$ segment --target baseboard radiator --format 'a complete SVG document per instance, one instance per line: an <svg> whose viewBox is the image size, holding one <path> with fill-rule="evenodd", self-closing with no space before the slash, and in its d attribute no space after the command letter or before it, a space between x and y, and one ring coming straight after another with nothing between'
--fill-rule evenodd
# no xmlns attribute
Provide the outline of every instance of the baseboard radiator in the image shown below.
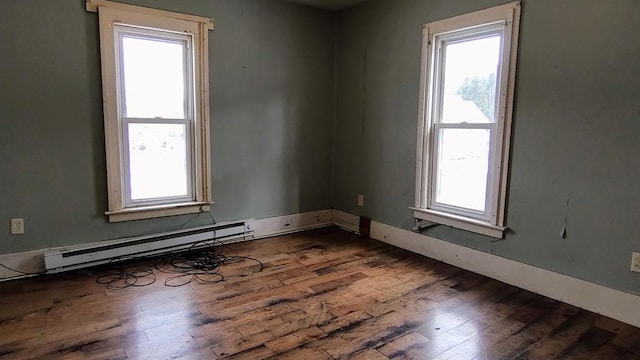
<svg viewBox="0 0 640 360"><path fill-rule="evenodd" d="M60 249L45 252L44 259L47 273L54 273L88 267L107 263L116 259L129 259L163 254L175 251L185 250L199 242L214 241L225 244L242 241L253 238L253 232L252 219L234 222L229 222L143 236L106 241L94 244Z"/></svg>

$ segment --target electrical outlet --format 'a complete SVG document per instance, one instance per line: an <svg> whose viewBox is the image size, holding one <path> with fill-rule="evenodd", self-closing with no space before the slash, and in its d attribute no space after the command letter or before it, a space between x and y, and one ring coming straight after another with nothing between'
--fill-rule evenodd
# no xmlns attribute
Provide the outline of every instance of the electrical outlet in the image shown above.
<svg viewBox="0 0 640 360"><path fill-rule="evenodd" d="M360 194L358 194L357 197L357 206L361 207L364 206L364 195Z"/></svg>
<svg viewBox="0 0 640 360"><path fill-rule="evenodd" d="M16 219L11 219L10 224L11 222L10 230L10 234L15 235L24 234L24 220L21 218L14 218Z"/></svg>
<svg viewBox="0 0 640 360"><path fill-rule="evenodd" d="M634 252L633 254L632 252L631 271L640 273L640 253L638 253Z"/></svg>

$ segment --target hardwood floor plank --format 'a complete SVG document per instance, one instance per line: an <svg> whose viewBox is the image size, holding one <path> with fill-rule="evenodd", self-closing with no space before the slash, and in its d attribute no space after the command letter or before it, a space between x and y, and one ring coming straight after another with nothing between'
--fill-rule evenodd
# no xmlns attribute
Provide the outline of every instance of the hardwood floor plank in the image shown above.
<svg viewBox="0 0 640 360"><path fill-rule="evenodd" d="M628 353L635 355L640 359L640 339L637 339L638 329L632 326L618 322L614 320L607 319L619 324L620 328L617 332L618 335L611 341L611 344L624 350Z"/></svg>
<svg viewBox="0 0 640 360"><path fill-rule="evenodd" d="M410 331L419 324L406 320L401 314L390 312L377 317L373 317L335 332L328 334L327 338L321 339L316 343L328 353L335 358L347 358L361 351L369 349L374 349Z"/></svg>
<svg viewBox="0 0 640 360"><path fill-rule="evenodd" d="M588 356L608 343L616 334L598 327L592 327L583 333L576 339L571 339L572 341L569 346L564 348L558 357L560 358L567 357L583 358Z"/></svg>
<svg viewBox="0 0 640 360"><path fill-rule="evenodd" d="M325 336L325 335L319 328L314 326L314 327L307 328L281 337L266 343L264 345L276 354L301 346Z"/></svg>
<svg viewBox="0 0 640 360"><path fill-rule="evenodd" d="M233 355L262 346L268 342L275 339L274 335L268 331L263 331L263 332L252 334L248 336L244 336L238 332L231 332L224 334L223 338L216 342L211 346L211 350L219 357L226 357Z"/></svg>
<svg viewBox="0 0 640 360"><path fill-rule="evenodd" d="M377 350L371 349L367 350L365 350L356 354L349 359L351 360L388 360L388 358Z"/></svg>
<svg viewBox="0 0 640 360"><path fill-rule="evenodd" d="M297 360L301 359L310 360L335 360L333 357L323 350L316 347L304 345L303 346L292 349L267 358L267 359L272 360Z"/></svg>
<svg viewBox="0 0 640 360"><path fill-rule="evenodd" d="M410 352L424 348L431 340L416 332L410 332L382 345L376 349L379 352L389 358L403 358Z"/></svg>
<svg viewBox="0 0 640 360"><path fill-rule="evenodd" d="M259 345L261 346L254 347L240 352L229 356L225 356L224 359L243 360L248 360L263 359L272 358L275 354L269 349L263 345Z"/></svg>
<svg viewBox="0 0 640 360"><path fill-rule="evenodd" d="M152 341L141 343L133 344L125 346L126 355L128 359L177 359L191 357L191 358L212 359L217 359L217 356L212 352L210 347L212 344L207 340L197 340L183 335L170 340L164 339L160 341Z"/></svg>
<svg viewBox="0 0 640 360"><path fill-rule="evenodd" d="M564 328L570 327L571 320L575 313L571 313L563 304L558 303L544 316L542 316L518 330L504 341L497 343L490 347L487 347L485 352L480 353L473 359L514 359L532 345L550 334L554 331L563 331Z"/></svg>
<svg viewBox="0 0 640 360"><path fill-rule="evenodd" d="M444 333L419 346L414 347L400 353L394 358L407 359L433 359L443 355L443 354L464 341L448 333Z"/></svg>
<svg viewBox="0 0 640 360"><path fill-rule="evenodd" d="M455 353L469 359L473 359L477 356L480 359L484 359L483 355L487 353L487 349L499 343L505 342L509 342L509 338L526 326L526 324L519 322L515 322L508 319L503 320L488 324L481 330L474 331L474 333L466 337L460 337L455 328L448 332L452 335L465 340L451 349Z"/></svg>

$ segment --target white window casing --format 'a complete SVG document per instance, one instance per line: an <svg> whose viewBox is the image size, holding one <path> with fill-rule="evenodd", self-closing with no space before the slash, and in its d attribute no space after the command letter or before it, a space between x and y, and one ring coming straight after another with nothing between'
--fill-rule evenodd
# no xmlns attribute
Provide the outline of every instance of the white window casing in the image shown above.
<svg viewBox="0 0 640 360"><path fill-rule="evenodd" d="M105 213L111 222L131 220L208 211L211 203L210 136L209 113L208 31L213 29L212 19L197 16L141 7L102 0L87 0L86 7L88 11L98 12L100 25L100 41L102 73L108 196L108 209ZM184 85L184 111L182 116L158 117L127 114L125 108L122 44L125 38L155 41L175 44L183 50L182 62ZM129 130L133 126L151 127L168 125L183 129L183 141L185 145L185 167L186 189L182 195L149 197L133 196L131 186Z"/></svg>
<svg viewBox="0 0 640 360"><path fill-rule="evenodd" d="M416 160L416 193L415 206L411 207L415 217L444 225L451 226L501 239L505 230L505 212L511 124L513 109L516 62L520 15L520 1L426 24L423 28L423 36ZM500 38L497 72L495 76L495 102L492 109L494 116L487 121L445 121L443 115L446 52L449 45L485 39L489 37ZM486 183L483 207L459 206L437 200L439 173L443 171L438 157L445 141L441 138L445 131L466 133L485 130L490 140L487 150Z"/></svg>

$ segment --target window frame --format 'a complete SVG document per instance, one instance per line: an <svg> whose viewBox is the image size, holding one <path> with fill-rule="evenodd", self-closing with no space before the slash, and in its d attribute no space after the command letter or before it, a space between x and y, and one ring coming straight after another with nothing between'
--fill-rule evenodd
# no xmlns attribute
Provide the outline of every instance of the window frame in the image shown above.
<svg viewBox="0 0 640 360"><path fill-rule="evenodd" d="M208 41L208 31L213 29L213 21L209 18L154 9L102 0L86 0L86 11L98 12L99 20L103 94L103 102L107 172L108 209L105 213L110 222L134 220L209 211L212 203L211 190L209 100ZM179 198L154 199L150 201L132 201L128 187L125 166L128 166L127 137L123 128L129 121L123 117L123 101L118 90L122 82L117 69L121 66L118 47L120 43L116 39L117 34L115 23L119 26L155 31L166 34L170 33L188 35L192 40L192 60L191 64L192 82L185 90L191 92L188 107L192 107L192 115L186 128L187 136L192 140L187 152L192 168L188 177L191 182L191 196ZM142 122L154 121L143 118ZM185 112L185 118L190 117Z"/></svg>
<svg viewBox="0 0 640 360"><path fill-rule="evenodd" d="M124 208L140 207L193 201L194 197L195 180L193 174L193 152L194 132L193 125L195 117L194 100L194 55L192 50L194 40L192 35L163 30L143 28L129 25L115 23L113 26L115 34L114 38L115 42L116 71L118 75L116 81L116 87L118 94L118 119L120 126L121 141L119 143L122 156L122 183ZM124 37L143 39L145 40L152 39L176 43L184 42L183 54L185 62L183 67L185 98L183 108L184 118L133 117L126 114L126 93L125 88L124 59L122 55ZM185 129L187 193L183 196L171 196L146 199L132 199L132 190L130 185L131 175L130 171L126 171L130 166L130 149L128 128L129 124L162 124L183 125Z"/></svg>
<svg viewBox="0 0 640 360"><path fill-rule="evenodd" d="M415 218L459 228L497 238L502 238L506 229L505 222L506 195L512 118L513 112L515 76L521 6L519 1L429 23L423 26L417 149L416 154L416 197L413 209ZM436 93L442 91L444 72L435 67L442 62L438 57L438 41L450 41L450 39L481 38L482 34L495 33L498 28L494 26L503 22L500 63L502 68L501 74L496 74L496 93L499 99L496 103L496 122L485 124L453 124L438 122L443 97ZM444 128L463 129L490 128L491 136L485 204L485 211L480 212L434 202L436 189L435 176L438 151L436 142L439 131Z"/></svg>

